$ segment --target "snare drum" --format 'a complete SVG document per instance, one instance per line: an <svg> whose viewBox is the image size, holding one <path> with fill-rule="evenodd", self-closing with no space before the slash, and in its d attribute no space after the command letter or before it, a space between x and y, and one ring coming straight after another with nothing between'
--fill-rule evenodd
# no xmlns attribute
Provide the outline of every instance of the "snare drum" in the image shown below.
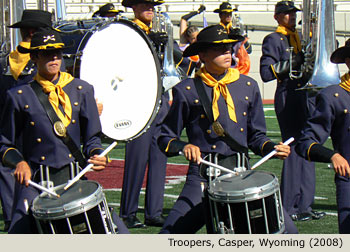
<svg viewBox="0 0 350 252"><path fill-rule="evenodd" d="M208 192L210 213L211 217L210 223L215 233L227 234L227 233L250 234L264 234L283 233L285 229L284 219L278 180L276 176L271 173L259 171L248 170L240 173L237 176L229 174L219 177L209 184L207 191Z"/></svg>
<svg viewBox="0 0 350 252"><path fill-rule="evenodd" d="M46 193L41 194L35 198L31 209L37 225L39 233L50 234L115 234L115 229L102 188L96 181L78 181L66 191L63 189L65 185L61 185L54 188L55 192L60 195L60 198L50 196Z"/></svg>
<svg viewBox="0 0 350 252"><path fill-rule="evenodd" d="M99 102L103 103L103 111L100 118L102 126L102 132L109 137L115 140L129 141L139 136L148 129L155 117L160 106L162 91L162 84L159 58L151 42L146 34L134 23L124 19L120 19L101 24L92 25L91 30L87 31L80 41L74 41L78 45L77 52L73 54L74 58L73 69L74 76L86 81L94 86L95 96ZM65 64L69 66L70 62Z"/></svg>

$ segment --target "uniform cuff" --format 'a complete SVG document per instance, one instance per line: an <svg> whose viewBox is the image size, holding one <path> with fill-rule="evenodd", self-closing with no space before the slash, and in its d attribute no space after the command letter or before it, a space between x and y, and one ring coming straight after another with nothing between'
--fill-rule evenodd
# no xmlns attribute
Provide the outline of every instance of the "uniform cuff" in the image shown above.
<svg viewBox="0 0 350 252"><path fill-rule="evenodd" d="M7 167L13 168L14 169L19 162L24 161L24 157L22 155L17 149L13 148L8 148L10 149L7 149L3 156L2 161L3 165Z"/></svg>
<svg viewBox="0 0 350 252"><path fill-rule="evenodd" d="M320 162L329 163L331 162L331 158L334 154L338 153L334 151L321 145L316 143L317 144L313 144L309 149L308 153L308 157L309 161L313 161Z"/></svg>
<svg viewBox="0 0 350 252"><path fill-rule="evenodd" d="M186 146L188 143L185 142L180 140L175 139L171 139L168 143L167 147L164 150L165 154L169 157L179 155L179 152L183 150L184 146Z"/></svg>
<svg viewBox="0 0 350 252"><path fill-rule="evenodd" d="M266 156L268 154L272 151L276 149L273 147L277 144L271 141L268 141L264 143L261 151L262 155L262 156Z"/></svg>

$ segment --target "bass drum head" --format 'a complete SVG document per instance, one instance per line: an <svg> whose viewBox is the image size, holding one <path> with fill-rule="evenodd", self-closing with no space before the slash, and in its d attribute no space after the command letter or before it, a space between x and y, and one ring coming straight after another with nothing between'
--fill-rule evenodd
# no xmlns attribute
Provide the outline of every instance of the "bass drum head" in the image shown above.
<svg viewBox="0 0 350 252"><path fill-rule="evenodd" d="M86 36L87 42L83 41L82 45L85 45L82 51L80 67L80 78L94 86L95 96L99 102L103 103L103 111L100 117L103 133L109 137L116 140L131 140L137 137L146 131L155 117L160 105L161 94L162 90L160 71L160 64L155 51L146 34L132 22L125 20L121 20L113 22L101 27L90 36Z"/></svg>

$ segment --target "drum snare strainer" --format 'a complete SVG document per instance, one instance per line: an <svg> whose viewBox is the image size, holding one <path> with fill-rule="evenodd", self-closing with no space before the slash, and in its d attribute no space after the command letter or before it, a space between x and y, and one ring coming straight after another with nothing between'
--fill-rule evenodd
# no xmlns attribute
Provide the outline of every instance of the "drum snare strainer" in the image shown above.
<svg viewBox="0 0 350 252"><path fill-rule="evenodd" d="M278 180L276 176L271 173L259 171L248 170L240 173L236 176L229 174L219 177L209 184L208 191L210 212L212 219L212 223L214 230L218 233L282 233L284 230L284 220L281 202Z"/></svg>

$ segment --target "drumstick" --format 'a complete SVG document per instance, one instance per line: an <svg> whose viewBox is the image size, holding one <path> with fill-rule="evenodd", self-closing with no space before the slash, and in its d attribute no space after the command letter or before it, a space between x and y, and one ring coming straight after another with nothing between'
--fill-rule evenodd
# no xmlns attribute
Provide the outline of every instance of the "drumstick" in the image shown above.
<svg viewBox="0 0 350 252"><path fill-rule="evenodd" d="M37 189L38 189L52 195L57 197L58 198L61 196L57 194L53 191L34 182L30 180L28 180L29 185L30 185L36 188Z"/></svg>
<svg viewBox="0 0 350 252"><path fill-rule="evenodd" d="M262 164L272 157L274 155L277 153L277 150L274 150L272 151L268 154L255 164L253 166L251 169L254 169ZM288 145L294 141L294 138L292 137L290 138L283 143L283 145Z"/></svg>
<svg viewBox="0 0 350 252"><path fill-rule="evenodd" d="M235 172L231 170L219 165L205 160L201 158L200 159L200 163L202 163L207 165L221 170L229 173L233 173L234 175L238 175L238 172ZM180 155L184 155L182 151L179 152Z"/></svg>
<svg viewBox="0 0 350 252"><path fill-rule="evenodd" d="M71 180L70 180L64 188L64 190L66 190L76 182L86 173L92 168L94 164L89 164L79 173ZM117 141L114 141L111 145L106 148L102 153L98 155L98 157L102 157L106 155L117 145Z"/></svg>

